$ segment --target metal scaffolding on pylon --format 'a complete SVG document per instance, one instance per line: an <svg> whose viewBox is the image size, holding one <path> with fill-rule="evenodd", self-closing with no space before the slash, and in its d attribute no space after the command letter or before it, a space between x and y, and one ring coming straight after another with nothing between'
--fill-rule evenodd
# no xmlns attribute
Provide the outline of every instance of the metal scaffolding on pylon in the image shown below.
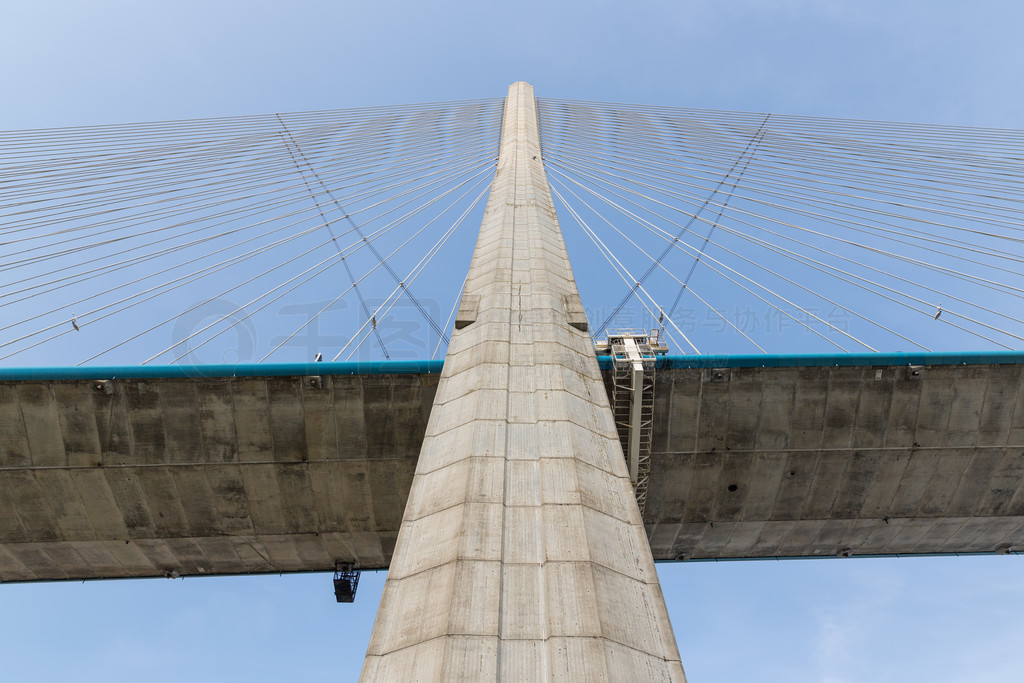
<svg viewBox="0 0 1024 683"><path fill-rule="evenodd" d="M622 331L608 335L606 342L596 344L597 355L611 355L613 369L609 393L614 418L639 509L642 515L645 507L650 470L653 435L655 368L657 355L667 353L668 347L660 341L659 330L649 331Z"/></svg>

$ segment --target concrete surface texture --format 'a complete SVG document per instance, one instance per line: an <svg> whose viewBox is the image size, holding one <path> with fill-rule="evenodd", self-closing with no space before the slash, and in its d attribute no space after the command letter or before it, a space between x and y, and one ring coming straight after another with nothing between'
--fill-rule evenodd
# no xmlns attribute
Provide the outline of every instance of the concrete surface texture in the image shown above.
<svg viewBox="0 0 1024 683"><path fill-rule="evenodd" d="M367 569L388 568L438 382L438 374L323 375L314 387L305 376L117 379L106 394L84 379L0 381L0 582L149 576L324 571L343 561ZM658 371L651 480L644 522L654 559L663 560L868 555L1019 552L1024 543L1024 364L948 365L909 368L905 365L676 369Z"/></svg>
<svg viewBox="0 0 1024 683"><path fill-rule="evenodd" d="M0 382L0 581L249 573L332 570L338 561L364 568L388 567L438 380L438 374L324 376L312 384L307 377L120 379L101 383L78 380Z"/></svg>
<svg viewBox="0 0 1024 683"><path fill-rule="evenodd" d="M581 308L541 162L532 87L516 82L508 92L498 166L421 452L361 678L368 681L531 680L686 680L590 340L575 316Z"/></svg>
<svg viewBox="0 0 1024 683"><path fill-rule="evenodd" d="M660 559L700 559L956 553L1002 553L1024 550L1024 369L1021 364L905 366L793 367L669 370L659 374L656 392L654 453L645 519L654 556Z"/></svg>

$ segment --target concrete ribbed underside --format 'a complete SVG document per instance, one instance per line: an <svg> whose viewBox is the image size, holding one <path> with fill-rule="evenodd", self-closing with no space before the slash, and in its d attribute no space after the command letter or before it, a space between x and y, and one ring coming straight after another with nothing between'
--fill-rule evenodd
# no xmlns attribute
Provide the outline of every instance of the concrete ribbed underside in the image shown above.
<svg viewBox="0 0 1024 683"><path fill-rule="evenodd" d="M468 277L460 316L467 324L452 335L363 671L363 680L686 680L588 334L568 324L580 303L541 164L532 87L518 82L509 89L498 167Z"/></svg>

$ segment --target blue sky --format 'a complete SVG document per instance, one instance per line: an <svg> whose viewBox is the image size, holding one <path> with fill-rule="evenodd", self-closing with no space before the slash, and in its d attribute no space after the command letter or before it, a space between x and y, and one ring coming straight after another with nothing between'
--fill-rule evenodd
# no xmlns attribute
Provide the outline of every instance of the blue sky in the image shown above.
<svg viewBox="0 0 1024 683"><path fill-rule="evenodd" d="M1024 6L1016 2L879 2L783 1L586 3L525 0L511 5L471 2L404 3L261 2L7 2L0 5L0 130L337 108L502 96L511 81L528 80L540 96L871 119L1024 128L1024 97L1018 83L1024 68ZM1019 557L664 564L661 573L684 663L692 681L908 681L1017 681L1020 676L1019 642L1024 642L1024 588ZM304 675L353 681L360 667L385 574L365 574L356 606L334 605L327 575L50 584L0 587L0 669L5 680L153 681L299 678Z"/></svg>

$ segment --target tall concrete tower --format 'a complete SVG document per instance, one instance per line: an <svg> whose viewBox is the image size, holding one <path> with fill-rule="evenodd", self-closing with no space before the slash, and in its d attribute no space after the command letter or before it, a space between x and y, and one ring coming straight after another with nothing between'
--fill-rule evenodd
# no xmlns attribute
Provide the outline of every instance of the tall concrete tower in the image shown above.
<svg viewBox="0 0 1024 683"><path fill-rule="evenodd" d="M523 82L512 84L506 100L498 164L363 670L365 681L547 680L612 681L685 681L683 670L569 262L553 206L541 156L533 87Z"/></svg>

